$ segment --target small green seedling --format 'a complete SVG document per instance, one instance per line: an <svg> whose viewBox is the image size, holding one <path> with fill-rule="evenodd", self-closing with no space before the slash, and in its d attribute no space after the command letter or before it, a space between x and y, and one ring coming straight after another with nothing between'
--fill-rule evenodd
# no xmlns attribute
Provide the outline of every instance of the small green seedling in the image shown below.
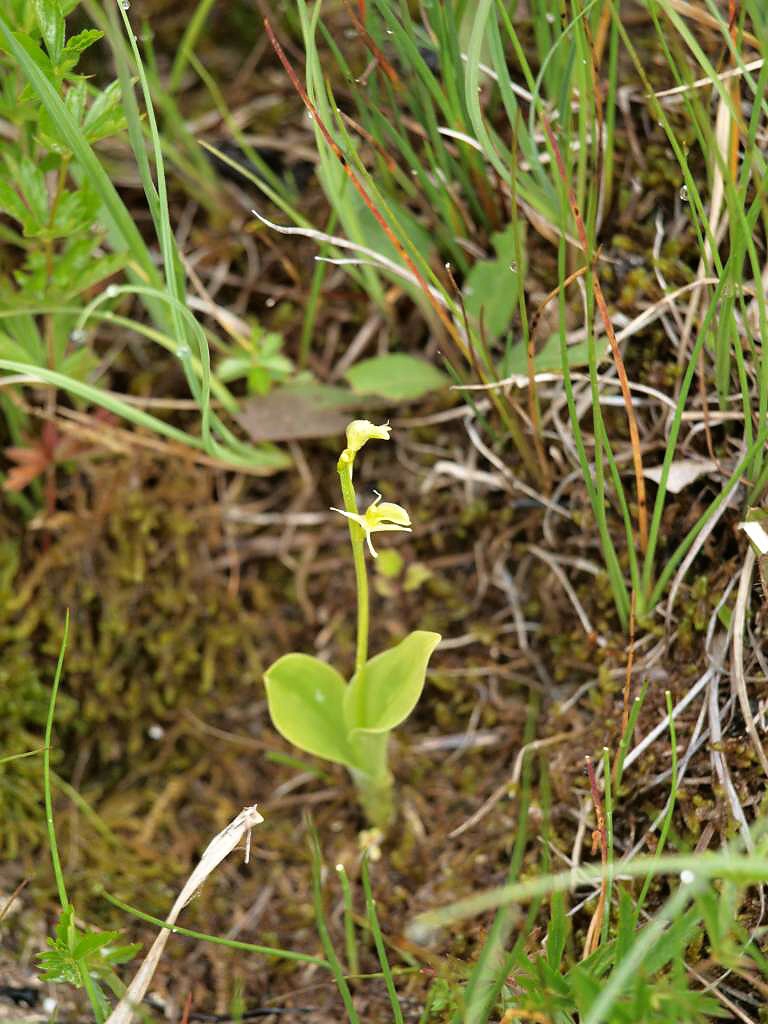
<svg viewBox="0 0 768 1024"><path fill-rule="evenodd" d="M48 982L67 983L77 988L85 987L90 998L96 1021L100 1023L106 1020L112 1009L104 990L105 986L118 996L122 995L124 987L116 970L117 966L130 962L141 949L141 944L118 944L120 933L116 931L91 932L78 929L74 922L74 907L69 903L62 911L56 929L55 938L48 938L48 950L39 954L41 981Z"/></svg>
<svg viewBox="0 0 768 1024"><path fill-rule="evenodd" d="M348 519L357 588L357 642L354 674L349 682L332 666L306 654L290 653L277 660L264 675L270 715L277 730L293 744L306 752L346 766L355 782L362 806L371 825L385 830L395 818L393 779L388 766L389 733L410 715L422 692L429 658L441 638L438 633L416 630L394 646L368 660L369 600L364 544L377 557L371 538L375 532L410 531L410 516L402 506L381 500L380 494L362 515L358 511L353 484L353 467L356 454L369 439L389 440L390 428L358 419L347 427L347 446L337 461L344 509L333 509Z"/></svg>

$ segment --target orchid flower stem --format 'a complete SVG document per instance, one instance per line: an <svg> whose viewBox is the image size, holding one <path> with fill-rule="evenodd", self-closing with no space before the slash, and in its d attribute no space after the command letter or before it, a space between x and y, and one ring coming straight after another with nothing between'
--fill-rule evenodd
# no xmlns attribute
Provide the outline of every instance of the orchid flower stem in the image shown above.
<svg viewBox="0 0 768 1024"><path fill-rule="evenodd" d="M360 672L367 662L369 625L369 599L368 582L364 548L365 533L361 526L352 520L348 520L348 524L355 571L357 596L357 631L355 665L355 673ZM353 482L353 472L354 454L346 449L338 461L338 470L344 507L348 513L359 515Z"/></svg>

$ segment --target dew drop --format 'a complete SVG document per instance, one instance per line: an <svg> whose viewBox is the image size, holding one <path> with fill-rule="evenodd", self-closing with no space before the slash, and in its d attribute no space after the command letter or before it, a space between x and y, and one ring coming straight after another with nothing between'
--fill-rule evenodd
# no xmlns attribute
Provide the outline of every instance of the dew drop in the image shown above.
<svg viewBox="0 0 768 1024"><path fill-rule="evenodd" d="M679 195L680 200L684 202L688 202L689 198L688 186L684 185L680 188Z"/></svg>
<svg viewBox="0 0 768 1024"><path fill-rule="evenodd" d="M130 0L118 0L120 8L124 11L130 10Z"/></svg>
<svg viewBox="0 0 768 1024"><path fill-rule="evenodd" d="M184 360L190 357L191 353L189 347L182 345L177 348L176 354L179 359Z"/></svg>
<svg viewBox="0 0 768 1024"><path fill-rule="evenodd" d="M73 329L70 334L70 340L72 344L76 345L80 345L84 343L86 339L86 335L84 330L80 329Z"/></svg>
<svg viewBox="0 0 768 1024"><path fill-rule="evenodd" d="M269 308L271 308L275 306L277 300L273 297L268 297L265 301L265 305Z"/></svg>
<svg viewBox="0 0 768 1024"><path fill-rule="evenodd" d="M109 299L117 297L118 293L118 288L114 285L110 285L104 290L105 297Z"/></svg>
<svg viewBox="0 0 768 1024"><path fill-rule="evenodd" d="M695 875L693 871L686 869L680 872L680 880L682 884L687 885L691 885L695 880Z"/></svg>

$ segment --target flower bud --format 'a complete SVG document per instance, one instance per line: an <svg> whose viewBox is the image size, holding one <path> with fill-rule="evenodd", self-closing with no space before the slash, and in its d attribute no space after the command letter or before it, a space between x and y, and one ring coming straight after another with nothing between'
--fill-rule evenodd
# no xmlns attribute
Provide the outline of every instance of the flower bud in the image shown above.
<svg viewBox="0 0 768 1024"><path fill-rule="evenodd" d="M353 454L357 453L369 439L390 440L391 427L387 424L378 426L366 420L354 420L346 428L347 450Z"/></svg>

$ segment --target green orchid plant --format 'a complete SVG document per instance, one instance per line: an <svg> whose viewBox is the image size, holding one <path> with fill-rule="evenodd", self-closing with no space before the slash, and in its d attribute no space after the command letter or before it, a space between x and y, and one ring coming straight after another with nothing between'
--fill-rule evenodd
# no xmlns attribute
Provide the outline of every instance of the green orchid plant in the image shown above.
<svg viewBox="0 0 768 1024"><path fill-rule="evenodd" d="M411 714L423 690L429 658L441 638L437 633L419 630L409 634L395 646L368 659L369 599L365 544L374 558L373 533L411 530L409 514L401 505L383 501L380 494L362 515L358 510L353 483L353 468L357 453L371 439L390 440L390 425L378 426L364 420L350 422L346 432L347 445L337 462L344 508L335 510L348 520L357 588L357 637L354 673L348 682L332 665L302 653L288 653L273 663L264 676L270 715L275 728L291 743L308 753L345 766L354 780L363 810L371 826L385 831L395 819L394 781L388 765L389 734Z"/></svg>

